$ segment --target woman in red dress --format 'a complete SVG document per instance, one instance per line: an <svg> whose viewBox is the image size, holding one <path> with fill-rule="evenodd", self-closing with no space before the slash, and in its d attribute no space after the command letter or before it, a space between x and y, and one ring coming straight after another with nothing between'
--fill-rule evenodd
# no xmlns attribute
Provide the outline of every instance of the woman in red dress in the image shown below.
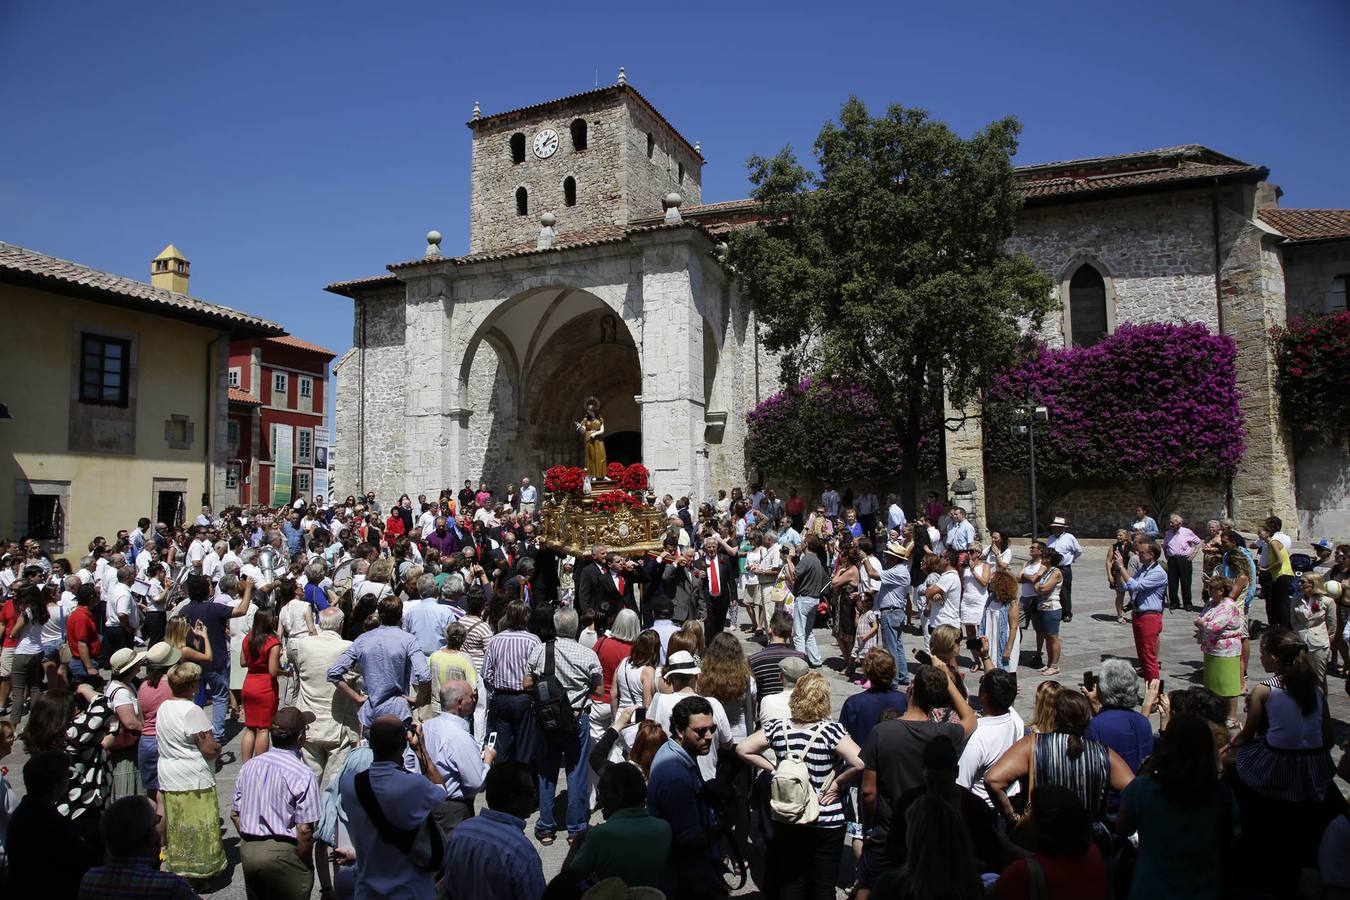
<svg viewBox="0 0 1350 900"><path fill-rule="evenodd" d="M270 746L269 730L278 706L278 691L277 678L281 673L281 640L276 636L276 616L270 611L260 609L255 611L252 625L241 652L241 662L246 672L241 694L245 718L245 729L241 738L241 762L245 762L253 756L267 751Z"/></svg>

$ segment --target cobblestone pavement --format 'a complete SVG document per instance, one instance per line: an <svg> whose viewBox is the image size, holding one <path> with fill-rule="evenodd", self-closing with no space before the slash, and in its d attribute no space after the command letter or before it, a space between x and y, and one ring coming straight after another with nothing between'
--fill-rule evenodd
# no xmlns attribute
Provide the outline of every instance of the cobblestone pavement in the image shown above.
<svg viewBox="0 0 1350 900"><path fill-rule="evenodd" d="M1059 680L1066 685L1078 685L1085 670L1098 670L1103 659L1114 656L1135 660L1131 627L1115 623L1113 593L1107 589L1104 573L1105 548L1088 547L1084 556L1074 568L1074 619L1061 630L1064 644ZM1192 636L1191 615L1180 611L1166 614L1161 643L1162 672L1168 690L1200 682L1201 654ZM843 663L835 643L826 630L820 629L816 635L827 663L822 670L830 680L836 713L846 697L859 690L837 674ZM230 884L209 895L220 900L234 900L245 896L238 860L238 841L231 827L226 827L226 848L230 863ZM1329 692L1333 718L1337 722L1338 740L1345 740L1350 719L1350 703L1340 678L1332 678ZM1016 706L1023 717L1029 720L1036 686L1044 678L1026 667L1020 674L1020 690ZM539 848L547 878L559 872L567 854L568 844L561 836L553 846ZM223 813L227 811L240 763L233 761L222 767L217 782ZM17 745L13 755L2 763L8 767L10 784L22 794L21 768L25 760L21 745ZM239 750L238 732L231 732L225 749L235 758ZM918 636L906 633L905 640L908 652L921 645ZM752 881L737 895L760 897ZM1253 679L1262 677L1255 653L1251 661ZM978 676L967 673L967 685L974 694ZM1027 662L1032 638L1028 631L1022 662ZM1253 614L1263 619L1260 599L1253 606ZM1199 576L1196 572L1194 597L1199 598ZM597 812L591 821L597 825L602 819ZM758 647L746 641L747 653Z"/></svg>

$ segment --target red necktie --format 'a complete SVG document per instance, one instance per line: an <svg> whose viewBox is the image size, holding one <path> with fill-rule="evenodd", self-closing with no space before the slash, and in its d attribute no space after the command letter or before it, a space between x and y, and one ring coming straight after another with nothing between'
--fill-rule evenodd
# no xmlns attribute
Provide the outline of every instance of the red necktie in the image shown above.
<svg viewBox="0 0 1350 900"><path fill-rule="evenodd" d="M720 584L717 559L714 557L709 560L709 569L711 593L714 597L720 596Z"/></svg>
<svg viewBox="0 0 1350 900"><path fill-rule="evenodd" d="M622 575L618 575L616 578L616 587L621 596L623 596L625 592L625 581Z"/></svg>

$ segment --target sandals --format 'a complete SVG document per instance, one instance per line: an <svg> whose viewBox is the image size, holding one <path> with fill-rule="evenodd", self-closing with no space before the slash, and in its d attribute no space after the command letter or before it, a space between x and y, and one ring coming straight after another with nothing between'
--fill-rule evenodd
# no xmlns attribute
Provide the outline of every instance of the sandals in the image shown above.
<svg viewBox="0 0 1350 900"><path fill-rule="evenodd" d="M535 838L542 846L550 846L555 842L556 838L554 833L536 833Z"/></svg>
<svg viewBox="0 0 1350 900"><path fill-rule="evenodd" d="M1116 623L1119 625L1123 625L1128 623L1127 619L1122 613L1116 617Z"/></svg>
<svg viewBox="0 0 1350 900"><path fill-rule="evenodd" d="M1057 665L1052 665L1039 669L1039 674L1046 676L1052 676L1060 674L1060 667Z"/></svg>

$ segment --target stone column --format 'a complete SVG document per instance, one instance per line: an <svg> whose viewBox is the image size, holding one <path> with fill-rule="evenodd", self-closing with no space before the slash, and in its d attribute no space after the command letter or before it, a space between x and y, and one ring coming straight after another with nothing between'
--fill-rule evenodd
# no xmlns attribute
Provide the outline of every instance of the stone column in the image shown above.
<svg viewBox="0 0 1350 900"><path fill-rule="evenodd" d="M671 230L634 237L642 252L642 326L641 331L642 399L641 403L643 459L651 474L654 492L698 497L707 486L699 483L699 473L707 470L706 461L700 454L704 448L703 319L697 305L700 257L708 240L692 229Z"/></svg>
<svg viewBox="0 0 1350 900"><path fill-rule="evenodd" d="M986 515L987 478L984 470L982 421L979 408L975 406L962 410L953 406L944 393L944 418L953 421L964 417L961 425L954 430L945 431L945 484L946 496L950 496L950 485L959 478L959 470L966 469L967 477L974 480L976 487L973 497L968 503L966 511L982 540L987 538L988 526ZM917 511L905 511L909 517L917 516Z"/></svg>
<svg viewBox="0 0 1350 900"><path fill-rule="evenodd" d="M450 275L443 266L417 268L406 275L405 328L409 351L404 353L406 378L403 411L403 467L399 493L429 493L456 483L446 480L451 457L458 458L451 448L462 421L455 387L458 375L458 360L453 358L447 345L452 307Z"/></svg>
<svg viewBox="0 0 1350 900"><path fill-rule="evenodd" d="M1268 236L1242 216L1222 261L1220 286L1223 308L1224 332L1237 342L1237 375L1245 426L1247 450L1232 480L1233 506L1231 513L1239 530L1249 534L1269 515L1280 516L1289 532L1297 529L1292 456L1286 433L1280 422L1275 361L1269 342L1270 329L1285 323L1285 293L1279 253ZM1225 225L1234 224L1240 214L1225 208L1223 215Z"/></svg>

